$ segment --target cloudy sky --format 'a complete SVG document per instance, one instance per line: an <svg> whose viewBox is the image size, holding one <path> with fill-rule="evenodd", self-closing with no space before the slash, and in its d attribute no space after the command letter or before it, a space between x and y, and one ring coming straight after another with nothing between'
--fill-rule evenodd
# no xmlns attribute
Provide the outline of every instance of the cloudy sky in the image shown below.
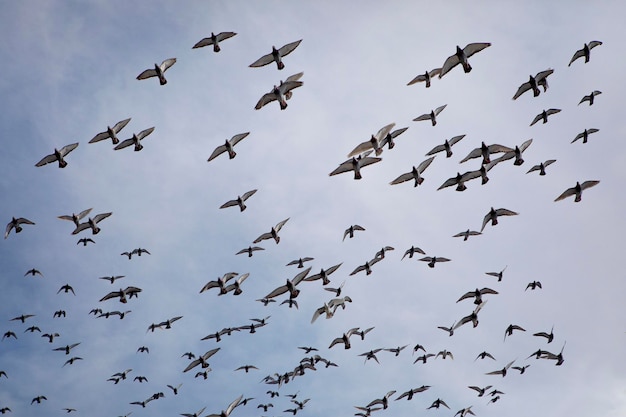
<svg viewBox="0 0 626 417"><path fill-rule="evenodd" d="M626 338L622 242L626 161L622 44L624 7L620 2L590 3L500 2L317 2L169 1L133 2L110 0L85 2L37 1L3 2L0 8L2 75L0 79L1 215L5 222L20 216L36 222L10 234L1 244L0 332L15 332L0 342L0 408L9 407L14 415L65 415L64 407L86 416L171 416L206 409L203 414L218 413L240 395L254 400L233 410L232 416L285 416L293 406L286 394L309 400L297 415L353 415L357 409L395 389L388 409L375 412L378 416L450 415L469 406L477 416L578 415L626 416ZM287 262L310 256L311 275L341 262L327 287L339 287L353 300L331 318L311 322L314 311L334 296L318 281L299 284L298 308L280 304L288 295L267 306L257 301L302 271ZM482 142L514 147L532 138L521 167L505 160L489 171L489 182L469 181L465 192L439 188L449 177L480 168L479 159L458 163ZM353 148L389 123L408 130L354 181L352 173L329 176ZM406 86L417 75L441 66L457 46L489 41L492 45L471 57L471 73L458 66L426 89L424 83ZM110 140L88 144L95 135L127 117L132 119L119 134L120 140L153 126L140 153L131 147L114 151ZM431 148L463 133L450 158L439 152L419 185L388 183L423 161ZM300 346L310 346L339 366L326 368L321 364L281 386L262 383L264 376L291 372L306 355ZM451 337L443 330L474 310L471 300L456 301L466 292L487 287L497 291L480 310L478 326L462 325ZM256 111L255 103L283 79L305 72L283 112L275 101ZM88 230L72 236L73 223L56 218L90 208L89 217L112 211L96 236ZM228 272L249 273L238 296L199 289ZM284 59L285 68L248 66L257 59L284 44L303 39L297 49ZM518 212L466 241L451 236L466 229L479 230L491 206ZM548 91L511 99L520 85L539 72L553 68ZM216 347L207 380L195 377L182 353L202 354ZM266 239L252 258L235 254L287 217L278 244ZM253 333L237 331L220 341L200 339L223 328L242 326L268 316L267 325ZM45 156L70 143L80 143L67 157L68 167L34 165ZM137 74L175 56L164 87L154 78L138 81ZM601 183L585 191L581 202L553 200L569 187L591 179ZM400 259L411 245L452 261L430 268L417 257ZM207 163L214 149L236 134L250 132L236 147L234 160L224 154ZM210 47L191 49L200 39L224 31L236 32L215 54ZM353 335L351 350L329 344L353 327L374 328L364 339ZM384 246L394 247L368 274L349 275ZM455 357L414 364L417 343L432 354L448 349ZM100 298L129 285L143 290L126 304ZM576 51L592 40L602 41L586 64L582 58L567 66ZM219 206L254 188L245 211ZM563 349L564 363L527 357L539 349L557 354ZM468 389L469 385L501 390L497 403ZM435 125L412 120L446 103ZM513 362L513 366L531 365L524 374L510 368L506 377L485 374ZM562 109L547 122L528 126L536 115L549 108ZM525 173L535 164L554 158L545 176ZM394 401L402 392L425 385L431 388L409 400ZM96 318L89 310L132 311L124 317ZM375 363L358 354L407 345L398 355L380 350ZM170 329L145 332L149 325L182 316ZM130 404L160 392L166 396L143 407ZM345 229L357 223L366 229L342 241ZM579 132L599 128L587 141L571 143ZM126 258L121 252L145 247L151 254ZM591 106L579 100L596 89L602 92ZM128 368L128 378L116 384L106 379ZM532 334L555 329L552 343ZM526 329L502 339L511 323ZM451 408L426 409L439 397ZM68 356L53 348L79 343ZM125 275L112 285L98 277ZM502 282L484 273L504 270ZM234 370L244 364L258 367L248 373ZM543 289L525 290L532 281L541 281ZM76 243L83 236L96 242L85 247ZM42 394L48 400L31 406L31 400ZM57 292L68 283L77 294ZM41 333L60 334L51 344ZM496 358L475 360L485 350ZM182 384L177 396L166 386ZM274 403L266 414L256 405ZM23 275L35 267L43 276ZM84 360L63 366L74 355ZM33 314L24 324L14 317ZM61 309L67 317L52 318Z"/></svg>

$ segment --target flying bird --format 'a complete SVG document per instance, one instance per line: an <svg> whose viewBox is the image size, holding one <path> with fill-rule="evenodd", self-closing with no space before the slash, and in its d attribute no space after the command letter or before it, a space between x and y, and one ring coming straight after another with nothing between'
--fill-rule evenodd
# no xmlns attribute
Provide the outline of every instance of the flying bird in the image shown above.
<svg viewBox="0 0 626 417"><path fill-rule="evenodd" d="M521 85L518 89L512 99L515 100L521 96L524 92L531 90L533 91L533 96L536 97L540 94L539 86L543 86L544 92L548 89L547 77L555 71L552 68L538 73L533 77L532 75L529 76L529 80Z"/></svg>
<svg viewBox="0 0 626 417"><path fill-rule="evenodd" d="M93 239L89 238L82 238L77 241L77 245L82 243L84 245L82 246L87 246L88 243L94 243L95 245L95 241Z"/></svg>
<svg viewBox="0 0 626 417"><path fill-rule="evenodd" d="M434 77L439 75L441 71L441 68L436 68L430 71L426 71L425 73L418 75L410 81L407 85L408 86L415 84L419 82L425 82L425 87L428 88L431 86L431 82L433 78Z"/></svg>
<svg viewBox="0 0 626 417"><path fill-rule="evenodd" d="M457 65L461 64L465 73L471 72L472 68L468 60L472 56L476 53L492 45L489 43L470 43L462 49L457 45L455 54L452 55L447 58L444 63L439 74L439 78L441 78Z"/></svg>
<svg viewBox="0 0 626 417"><path fill-rule="evenodd" d="M356 157L353 157L342 163L334 170L328 176L333 176L345 172L354 171L354 179L358 180L362 179L361 172L361 168L381 161L383 159L376 157L371 157L367 156L373 151L368 151Z"/></svg>
<svg viewBox="0 0 626 417"><path fill-rule="evenodd" d="M556 202L564 199L570 196L575 196L574 202L580 202L582 198L582 194L583 190L587 189L596 185L601 181L594 180L590 180L582 183L577 182L575 186L566 190L561 194L554 200Z"/></svg>
<svg viewBox="0 0 626 417"><path fill-rule="evenodd" d="M360 154L369 150L374 150L377 157L383 152L383 148L384 144L382 142L390 133L392 128L395 126L395 123L391 123L379 129L379 130L376 134L372 134L370 139L361 143L354 148L347 156L349 158Z"/></svg>
<svg viewBox="0 0 626 417"><path fill-rule="evenodd" d="M79 143L73 143L63 147L59 150L55 148L53 153L44 157L40 161L35 164L36 167L40 167L49 163L53 162L58 161L58 168L64 168L68 165L64 158L66 156L77 147L78 147Z"/></svg>
<svg viewBox="0 0 626 417"><path fill-rule="evenodd" d="M256 111L260 109L267 104L273 101L278 101L281 110L285 110L288 106L287 101L291 96L292 90L303 85L303 82L294 80L294 78L300 78L303 73L299 73L290 77L284 82L281 81L279 85L275 85L270 92L264 94L259 100L255 106Z"/></svg>
<svg viewBox="0 0 626 417"><path fill-rule="evenodd" d="M559 113L562 110L560 109L551 108L547 110L544 110L536 116L535 117L529 126L533 126L533 125L541 120L544 124L548 122L548 116Z"/></svg>
<svg viewBox="0 0 626 417"><path fill-rule="evenodd" d="M436 263L441 262L448 262L451 260L450 259L443 257L439 257L435 256L433 257L427 256L420 259L419 260L421 261L428 262L428 265L430 268L434 268Z"/></svg>
<svg viewBox="0 0 626 417"><path fill-rule="evenodd" d="M132 119L130 118L118 122L112 127L108 126L106 131L99 133L92 138L88 143L95 143L104 140L111 138L113 145L117 145L119 142L117 135L130 121Z"/></svg>
<svg viewBox="0 0 626 417"><path fill-rule="evenodd" d="M297 266L297 268L302 268L304 267L304 263L307 262L314 260L314 258L310 257L303 257L305 258L300 258L289 262L286 266L298 265Z"/></svg>
<svg viewBox="0 0 626 417"><path fill-rule="evenodd" d="M262 234L253 241L253 243L258 243L262 241L263 240L274 239L277 245L280 241L280 236L278 236L278 233L290 218L288 218L278 223L273 227L271 228L270 232L267 232Z"/></svg>
<svg viewBox="0 0 626 417"><path fill-rule="evenodd" d="M502 377L505 377L507 373L508 370L515 361L515 360L510 362L501 369L486 373L486 375L502 375Z"/></svg>
<svg viewBox="0 0 626 417"><path fill-rule="evenodd" d="M320 269L320 273L309 276L303 279L306 281L313 281L321 279L322 281L322 285L327 285L331 282L328 277L330 275L338 269L343 263L339 263L326 269ZM340 296L340 288L336 290L336 296ZM331 289L326 289L329 290Z"/></svg>
<svg viewBox="0 0 626 417"><path fill-rule="evenodd" d="M557 161L553 159L551 159L536 165L535 165L527 171L527 174L535 171L539 171L539 175L543 176L547 174L546 173L545 168L549 165Z"/></svg>
<svg viewBox="0 0 626 417"><path fill-rule="evenodd" d="M151 128L146 129L137 134L135 134L130 138L123 141L113 148L114 150L118 150L134 145L134 151L140 151L143 149L143 145L141 143L142 140L153 132L155 128L151 126Z"/></svg>
<svg viewBox="0 0 626 417"><path fill-rule="evenodd" d="M485 142L482 142L480 147L474 149L464 158L459 162L462 163L468 161L468 160L482 157L483 159L482 163L483 165L491 163L490 155L496 153L503 153L513 151L513 149L499 144L486 145Z"/></svg>
<svg viewBox="0 0 626 417"><path fill-rule="evenodd" d="M506 269L508 266L507 264L501 271L497 272L487 272L484 274L489 275L498 278L498 282L500 282L501 281L503 277L503 273Z"/></svg>
<svg viewBox="0 0 626 417"><path fill-rule="evenodd" d="M79 226L80 222L80 220L86 216L91 212L92 208L90 208L80 212L79 214L64 215L58 216L59 219L71 221L76 225L74 226Z"/></svg>
<svg viewBox="0 0 626 417"><path fill-rule="evenodd" d="M265 298L270 299L283 294L289 292L290 296L290 300L295 298L300 294L300 290L294 288L307 276L311 269L310 267L299 273L293 278L291 280L287 279L286 284L278 287L265 296Z"/></svg>
<svg viewBox="0 0 626 417"><path fill-rule="evenodd" d="M474 304L478 305L482 303L482 295L489 294L499 294L498 292L489 288L485 287L481 289L475 288L477 290L469 291L462 295L457 301L457 303L465 299L474 298Z"/></svg>
<svg viewBox="0 0 626 417"><path fill-rule="evenodd" d="M434 155L439 152L445 151L447 159L453 155L451 147L462 139L467 135L463 134L462 135L458 135L451 138L447 140L442 144L436 146L427 153L426 156Z"/></svg>
<svg viewBox="0 0 626 417"><path fill-rule="evenodd" d="M219 208L221 209L230 207L237 206L240 208L240 212L242 212L246 209L246 205L244 203L246 200L256 193L257 189L253 189L253 190L248 191L242 195L233 200L230 200L225 203L221 206Z"/></svg>
<svg viewBox="0 0 626 417"><path fill-rule="evenodd" d="M602 41L591 41L590 43L585 43L582 49L576 51L569 62L568 67L575 61L579 58L584 57L584 62L588 64L590 57L590 50L597 46L602 45Z"/></svg>
<svg viewBox="0 0 626 417"><path fill-rule="evenodd" d="M452 236L455 237L463 237L463 241L467 241L470 236L474 236L481 235L482 233L477 231L473 231L469 229L465 230L467 231L460 232Z"/></svg>
<svg viewBox="0 0 626 417"><path fill-rule="evenodd" d="M497 163L514 158L514 165L518 166L524 164L524 160L522 157L522 153L532 144L532 139L529 139L521 144L520 146L516 146L513 150L506 152L492 162Z"/></svg>
<svg viewBox="0 0 626 417"><path fill-rule="evenodd" d="M112 212L102 213L98 214L92 218L88 218L88 222L81 223L76 227L72 233L73 236L84 230L91 228L92 232L94 235L99 233L101 229L96 225L100 222L110 216Z"/></svg>
<svg viewBox="0 0 626 417"><path fill-rule="evenodd" d="M505 341L507 336L511 336L515 330L523 331L527 331L521 327L521 326L513 324L511 324L506 328L505 332L503 341L504 339Z"/></svg>
<svg viewBox="0 0 626 417"><path fill-rule="evenodd" d="M211 36L204 38L196 43L191 49L195 49L211 45L213 45L213 50L215 53L220 52L221 48L220 47L219 42L231 38L237 34L234 32L221 32L216 35L211 31Z"/></svg>
<svg viewBox="0 0 626 417"><path fill-rule="evenodd" d="M357 231L365 231L365 229L361 226L357 224L354 225L352 225L344 231L344 233L342 241L346 241L345 240L346 237L353 238L354 236L354 232Z"/></svg>
<svg viewBox="0 0 626 417"><path fill-rule="evenodd" d="M553 341L554 337L553 331L553 327L552 327L550 332L549 333L545 332L538 332L533 334L533 336L542 337L546 338L547 339L547 343L551 343Z"/></svg>
<svg viewBox="0 0 626 417"><path fill-rule="evenodd" d="M12 220L7 224L4 237L6 239L12 230L15 229L15 233L20 233L22 230L22 226L20 225L24 224L35 225L35 223L27 219L22 217L18 218L12 217Z"/></svg>
<svg viewBox="0 0 626 417"><path fill-rule="evenodd" d="M588 95L583 96L583 97L578 104L579 105L586 101L588 101L590 106L594 104L594 100L595 96L602 94L602 92L598 90L594 90Z"/></svg>
<svg viewBox="0 0 626 417"><path fill-rule="evenodd" d="M414 256L415 253L420 253L418 254L426 255L426 254L423 250L418 247L412 246L412 247L406 250L401 260L402 260L408 255L410 259Z"/></svg>
<svg viewBox="0 0 626 417"><path fill-rule="evenodd" d="M256 246L250 246L247 248L245 248L236 253L236 255L247 253L249 258L253 256L253 252L262 250L266 250L264 248Z"/></svg>
<svg viewBox="0 0 626 417"><path fill-rule="evenodd" d="M498 217L503 216L509 216L518 215L518 213L512 211L505 208L493 209L495 208L491 207L490 211L485 215L481 229L481 233L487 224L491 221L491 225L494 226L498 224Z"/></svg>
<svg viewBox="0 0 626 417"><path fill-rule="evenodd" d="M403 128L397 129L387 134L380 142L380 147L382 148L386 145L387 145L389 150L395 147L395 144L394 139L401 134L408 130L408 127Z"/></svg>
<svg viewBox="0 0 626 417"><path fill-rule="evenodd" d="M593 128L589 128L591 129L586 129L582 132L578 134L577 135L571 143L573 143L580 139L582 139L582 143L587 143L588 137L591 134L595 133L599 131L599 129Z"/></svg>
<svg viewBox="0 0 626 417"><path fill-rule="evenodd" d="M420 163L417 167L413 166L411 171L406 173L402 174L389 183L392 185L400 184L400 183L412 180L414 180L414 188L423 183L424 179L421 175L426 169L431 164L435 157L433 156Z"/></svg>
<svg viewBox="0 0 626 417"><path fill-rule="evenodd" d="M277 67L280 71L284 68L284 64L282 58L286 56L292 52L298 47L302 40L302 39L287 44L277 49L272 45L272 52L263 56L248 66L251 67L261 67L269 64L273 62L277 63Z"/></svg>
<svg viewBox="0 0 626 417"><path fill-rule="evenodd" d="M415 121L421 121L430 120L433 127L434 126L438 123L437 122L436 117L444 110L447 105L448 104L443 104L445 105L440 106L433 110L432 109L430 113L423 114L412 120Z"/></svg>
<svg viewBox="0 0 626 417"><path fill-rule="evenodd" d="M228 152L229 159L233 159L236 155L236 153L233 149L234 146L249 135L250 132L244 132L246 133L235 134L231 139L227 139L224 144L217 147L215 149L210 156L207 161L211 161L212 160L224 152Z"/></svg>
<svg viewBox="0 0 626 417"><path fill-rule="evenodd" d="M171 58L165 60L159 65L155 63L154 68L144 70L144 71L137 76L137 80L141 80L153 77L158 77L160 85L166 85L167 81L164 75L165 71L167 70L176 63L176 58Z"/></svg>
<svg viewBox="0 0 626 417"><path fill-rule="evenodd" d="M537 281L533 281L529 283L526 288L525 291L529 289L530 288L531 290L535 290L537 287L541 289L542 287L542 286L541 282Z"/></svg>

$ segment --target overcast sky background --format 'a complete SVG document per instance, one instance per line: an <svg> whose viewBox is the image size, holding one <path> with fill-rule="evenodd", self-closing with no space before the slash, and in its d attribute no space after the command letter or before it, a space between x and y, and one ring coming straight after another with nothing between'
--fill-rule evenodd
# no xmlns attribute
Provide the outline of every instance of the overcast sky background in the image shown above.
<svg viewBox="0 0 626 417"><path fill-rule="evenodd" d="M377 416L451 415L470 405L477 416L578 415L626 416L626 347L623 260L626 160L624 111L623 3L606 1L601 7L584 2L457 2L453 5L428 2L315 2L27 1L0 4L0 57L4 63L0 85L1 190L0 219L23 216L37 223L1 242L0 332L14 331L18 337L0 341L0 401L14 415L64 415L67 406L86 416L171 416L206 409L204 414L218 413L239 395L255 398L231 416L281 416L293 406L285 395L299 392L297 399L311 399L297 415L349 415L393 389L398 394L425 384L432 388L408 401L393 402ZM299 284L298 310L276 302L266 307L256 301L301 271L286 263L309 255L313 273L343 262L329 279L354 301L331 318L310 323L314 310L333 297L318 281ZM507 160L491 169L487 185L468 181L466 192L437 188L456 173L479 169L479 161L458 162L483 141L512 147L533 138L520 167ZM356 182L349 173L328 177L354 147L391 122L409 129ZM460 65L426 89L423 83L406 86L416 75L440 66L456 49L474 41L493 44L469 59L474 70L466 75ZM280 387L259 382L264 376L291 371L305 355L297 346L312 346L339 367L309 371ZM424 160L429 149L460 133L467 136L452 148L454 156L437 155L420 186L388 183ZM112 150L111 142L88 143L97 133L131 116L119 139L153 126L142 151ZM481 310L479 327L463 326L451 337L436 326L448 326L474 310L471 300L455 302L465 292L485 286L498 291ZM284 111L274 102L254 111L257 100L280 81L303 70L304 76ZM56 217L85 210L114 213L100 223L101 233L72 235L73 225ZM250 274L240 296L218 296L215 289L198 294L207 282L231 271ZM284 59L285 69L247 67L271 49L301 39L300 47ZM491 206L519 212L465 242L451 236L467 229L478 230ZM528 76L552 67L548 91L535 98L528 92L515 101L510 99ZM208 379L195 379L183 352L200 354L218 346ZM234 254L286 217L279 244L265 240L252 258ZM200 339L223 328L244 325L268 315L268 324L253 334L241 331L218 342ZM33 166L52 150L76 142L80 145L67 158L67 168ZM140 72L174 56L178 62L165 73L168 83L161 87L157 79L135 80ZM430 269L425 262L400 257L413 245L452 260ZM413 365L412 347L420 343L432 354L447 348L455 358ZM224 154L207 164L208 157L224 140L244 131L251 134L237 145L232 161ZM220 53L191 47L212 32L233 31L238 35L222 42ZM586 180L601 180L577 202L553 200L566 189ZM362 340L353 336L350 351L329 343L352 327L376 327ZM387 244L395 248L369 274L348 275ZM109 292L132 284L143 289L138 299L97 301ZM492 386L506 393L493 405L466 386ZM563 365L527 357L540 348L557 354L565 344ZM593 40L601 41L586 65L581 58L567 67L574 52ZM243 211L219 206L251 189L258 189ZM398 357L380 351L378 364L357 355L371 350L409 345ZM514 360L516 366L531 365L523 375L511 369L505 378L486 374ZM446 103L436 126L411 120ZM122 320L88 315L92 309L133 311ZM537 113L550 108L563 109L545 124L529 125ZM149 325L183 315L169 330L145 333ZM23 332L31 325L62 335L50 345L39 333ZM556 159L544 178L527 170L548 159ZM586 128L601 129L585 142L569 143ZM344 230L355 223L367 229L342 242ZM130 367L129 379L115 385L107 378ZM143 247L152 254L129 259L119 253ZM532 335L554 326L555 340L551 343ZM593 90L603 91L592 106L577 103ZM128 403L145 400L158 391L166 395L142 408ZM81 342L68 356L51 348ZM425 411L439 397L452 408ZM509 323L526 329L502 340ZM247 363L259 367L247 374L233 369ZM489 351L497 360L474 360L481 351ZM9 319L24 314L36 314L23 324ZM126 275L113 285L97 277ZM502 281L484 274L506 268ZM528 282L541 281L543 289L525 291ZM97 241L86 247L75 244L81 236ZM31 268L38 268L45 277L23 276ZM265 414L256 406L269 401L275 406ZM67 283L77 295L56 292ZM165 386L183 384L177 397ZM71 355L85 359L62 367ZM280 397L271 399L265 391L279 389ZM151 353L136 353L139 346L148 346ZM29 405L40 394L49 400ZM52 318L62 308L67 318ZM146 375L148 383L131 380Z"/></svg>

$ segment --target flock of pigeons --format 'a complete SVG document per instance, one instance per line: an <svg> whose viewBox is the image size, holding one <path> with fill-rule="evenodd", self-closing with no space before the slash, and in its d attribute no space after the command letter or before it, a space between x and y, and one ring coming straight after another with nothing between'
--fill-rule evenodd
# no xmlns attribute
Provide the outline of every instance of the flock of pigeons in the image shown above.
<svg viewBox="0 0 626 417"><path fill-rule="evenodd" d="M266 307L278 301L289 308L298 308L297 300L303 289L302 283L318 281L333 297L312 313L311 324L323 315L328 320L348 307L353 300L342 291L346 281L332 288L330 276L342 267L342 262L311 274L313 267L305 268L305 264L315 260L311 257L303 257L287 263L301 271L296 276L256 299ZM319 369L341 366L318 353L323 349L329 350L340 344L345 350L351 349L353 339L363 341L375 328L353 327L329 340L328 346L297 346L307 355L287 369L270 373L261 380L273 388L267 391L267 399L256 398L255 407L265 413L274 406L269 400L284 394L279 390L292 380ZM468 181L480 178L483 185L489 181L488 175L495 166L512 159L515 166L524 164L523 153L533 143L531 138L517 146L481 143L459 162L481 159L480 168L453 175L439 186L438 191L452 186L459 192L466 191ZM396 123L389 123L348 153L348 159L330 172L330 176L352 172L355 180L362 179L362 168L382 161L381 155L385 147L390 151L395 145L394 140L409 128L394 129ZM491 43L470 43L444 60L443 65L415 77L408 84L424 83L427 89L435 79L440 79L459 66L466 74L473 70L468 58L489 47ZM486 296L497 296L500 291L487 287L462 292L456 303L472 299L474 309L448 326L437 326L452 337L462 326L476 328L479 324L479 315L487 303ZM557 366L564 364L564 339L559 350L543 346L528 355L523 363L516 359L501 363L485 374L506 377L512 369L523 375L531 365L530 359L550 361ZM391 181L391 186L411 181L416 188L425 182L423 174L440 153L445 152L446 159L453 156L452 147L466 136L458 134L426 153L427 159ZM424 385L408 389L398 395L391 389L381 397L368 400L355 407L357 416L366 417L392 406L390 401L411 400L418 395L423 396L432 387ZM90 144L110 140L116 151L133 145L136 152L143 149L142 141L155 130L152 126L123 141L117 137L131 119L127 117L90 139ZM295 88L302 86L302 71L289 77L262 96L255 106L257 110L273 101L279 101L281 111L285 110ZM93 237L100 232L100 223L111 216L113 212L102 212L90 218L91 208L73 214L57 216L73 224L72 236L90 231ZM198 292L212 292L220 296L241 294L248 275L230 272L205 284ZM210 378L210 359L221 351L218 346L200 354L185 352L182 356L190 362L181 369L181 377L191 374L200 379ZM247 332L252 334L270 324L270 316L252 319L247 323L220 329L201 338L218 342L224 337ZM548 90L548 77L554 73L553 68L540 72L519 86L513 97L514 101L530 90L535 98ZM465 240L483 233L487 225L497 226L501 217L519 215L514 210L492 207L483 217L481 230L468 229L455 235ZM279 71L285 68L283 59L301 44L299 40L277 48L253 62L249 67L259 67L275 63ZM454 354L446 349L429 351L419 343L407 349L412 352L411 364L425 366L429 359L454 360ZM255 245L267 240L280 244L280 231L289 222L287 217L253 240L250 246L236 253L250 256L265 248ZM51 332L41 335L54 351L63 352L67 358L61 367L72 366L83 358L73 354L80 346L80 341L59 346L53 344L59 333ZM141 294L143 289L130 285L104 294L98 302L109 305L113 299L125 306ZM54 150L34 165L39 167L56 162L61 169L68 166L67 157L79 144L73 143ZM161 86L167 84L165 72L176 63L176 58L169 58L138 74L137 79L157 78ZM167 385L167 395L158 389L153 395L128 404L142 409L167 396L175 396L184 390L182 383ZM231 160L237 155L233 148L250 134L246 132L237 134L220 145L208 156L208 162L226 152ZM374 265L386 259L393 247L385 246L372 257L354 268L348 277L364 272L369 276ZM378 355L384 351L399 357L409 345L377 347L358 354L364 361L380 363ZM452 261L446 257L429 255L417 246L404 250L402 258L424 255L418 259L434 269L438 263ZM573 196L575 202L581 201L583 191L598 184L598 180L585 180L560 193L554 200L559 201ZM485 404L492 404L504 398L505 393L497 389L494 383L486 386L468 385L480 397L489 397ZM221 411L216 408L207 417L227 417L237 409L255 400L242 394L229 403ZM235 36L235 32L222 32L200 40L193 48L212 46L215 53L221 51L220 43ZM296 394L290 394L282 413L295 415L303 411L310 398L303 399ZM34 225L34 221L21 217L13 217L6 227L5 240L13 232L21 233L24 225ZM220 208L238 207L240 211L246 210L246 202L258 191L254 189L224 203ZM36 325L25 327L36 314L22 314L8 320L23 325L25 333L42 333ZM574 53L569 66L581 57L588 63L591 49L603 43L593 40ZM88 312L97 318L126 317L132 310L105 311L98 307ZM413 121L430 121L433 127L446 107L445 103L418 117ZM169 329L184 317L177 316L148 325L146 332ZM130 368L112 374L108 380L115 385L125 383L134 369ZM548 117L559 113L561 109L547 109L538 114L530 124L547 123ZM550 343L557 340L552 327L550 331L533 332L538 342ZM342 240L356 238L366 228L355 224L345 230ZM512 322L503 332L504 340L527 330ZM555 159L547 159L529 168L528 173L539 171L539 175L546 175L546 169ZM142 247L120 253L130 259L151 253ZM448 408L451 401L435 398L425 409ZM475 415L472 405L463 405L453 416ZM599 129L587 129L572 140L586 143L590 135ZM245 364L233 370L247 373L260 370L256 365ZM600 91L594 91L579 102L593 105ZM491 354L484 350L474 360L498 360ZM189 417L203 417L206 406L197 411L179 414ZM57 291L76 295L73 286L66 283ZM18 338L15 331L9 330L2 336L2 341ZM541 281L531 281L525 290L542 289ZM486 272L499 282L503 279L504 270L497 272ZM48 399L40 394L33 397L31 404L40 404ZM124 275L98 277L113 284ZM133 380L139 383L149 383L145 375L136 375ZM11 412L10 404L0 404L0 414ZM33 268L24 274L44 276L38 269ZM136 353L149 354L149 346L140 346ZM76 244L96 243L90 238L81 238ZM0 364L0 378L9 377ZM54 317L65 317L65 311L54 312ZM66 413L79 412L67 406Z"/></svg>

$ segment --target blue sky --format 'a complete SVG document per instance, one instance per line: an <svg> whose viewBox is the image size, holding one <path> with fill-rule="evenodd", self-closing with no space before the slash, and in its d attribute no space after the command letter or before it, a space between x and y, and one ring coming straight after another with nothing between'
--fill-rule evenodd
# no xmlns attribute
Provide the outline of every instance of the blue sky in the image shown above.
<svg viewBox="0 0 626 417"><path fill-rule="evenodd" d="M596 414L621 417L626 411L623 281L620 270L626 152L620 99L625 93L622 79L620 3L588 4L500 3L442 5L420 2L299 2L79 2L6 2L0 6L1 57L5 63L0 81L0 136L3 140L0 213L5 220L23 216L37 223L1 242L1 322L19 338L0 341L0 367L9 377L0 379L0 407L10 407L14 415L65 415L64 407L76 408L74 415L115 416L163 416L197 412L218 413L241 394L254 399L231 415L289 415L287 393L311 399L297 415L348 414L395 389L389 409L376 412L405 416L421 413L438 397L452 408L426 412L446 416L468 406L479 416ZM265 307L257 301L300 271L287 262L309 255L313 272L344 263L329 279L354 301L332 318L309 323L315 310L333 297L318 281L299 284L298 309L275 303ZM483 141L512 147L533 138L520 167L507 160L491 169L488 184L470 181L465 192L437 188L450 177L479 167L479 161L458 162ZM329 176L353 148L389 123L408 128L356 182L351 173ZM281 397L270 399L262 377L292 370L305 355L297 346L312 346L339 367L311 371L280 387ZM470 58L473 70L466 75L459 66L426 89L423 83L406 86L416 75L441 66L457 47L487 41L493 45ZM421 186L388 183L424 160L432 147L460 133L467 136L453 147L453 157L437 154ZM130 116L120 140L154 126L140 153L128 148L113 152L111 142L87 143L98 133ZM473 303L455 301L467 291L487 287L498 291L481 310L479 327L461 326L452 337L440 330L472 312ZM290 75L305 72L285 111L274 102L254 111L259 98ZM72 235L73 225L56 217L88 209L113 215L101 222L101 233ZM215 289L198 293L207 282L229 272L250 273L240 296L217 296ZM519 212L465 242L451 236L466 229L479 230L490 206ZM301 39L301 45L284 59L285 68L248 66L273 48ZM207 381L193 378L183 352L203 353L217 346ZM548 89L535 98L530 91L514 101L510 99L528 76L552 67ZM252 258L234 254L286 217L279 244L265 240ZM218 342L200 339L223 328L243 325L268 315L268 325L251 334L241 331ZM80 146L67 156L68 167L33 166L55 149L77 141ZM165 73L168 83L162 87L156 79L135 80L140 72L174 56L178 61ZM419 342L431 353L452 350L455 358L414 365L410 350ZM430 269L424 262L401 257L411 245L452 260ZM251 134L235 146L237 157L206 160L223 141L245 131ZM217 54L209 47L192 50L192 45L213 32L236 31ZM351 350L327 345L352 327L376 327L361 341L353 337ZM553 200L566 189L586 180L601 180L577 202ZM106 293L131 285L143 288L137 300L98 302ZM366 275L349 273L387 245L395 248ZM527 357L538 348L557 353L565 343L563 365ZM574 52L591 40L602 41L586 64L580 59L567 66ZM467 388L490 385L506 393L494 405ZM408 345L398 356L380 351L378 364L357 355L370 350ZM515 360L514 366L531 365L525 374L484 375ZM221 204L255 188L244 212ZM51 348L79 342L73 353L84 360L62 367L68 356ZM446 103L436 126L412 120ZM123 320L88 315L92 309L131 311ZM400 393L425 384L432 388L408 401L393 401ZM563 109L545 124L528 125L539 112L551 108ZM183 315L170 329L146 334L148 325ZM62 335L51 344L37 334L23 331L31 325ZM556 159L543 178L526 170L547 159ZM569 143L586 128L600 129L585 143ZM555 340L549 344L532 334L554 326ZM355 223L367 229L342 242L344 230ZM129 403L144 400L158 391L166 395L143 408ZM106 379L130 367L129 379L116 385ZM129 259L119 253L143 247L152 254ZM577 103L593 90L603 91L592 106ZM502 340L509 323L527 329ZM80 237L92 237L97 243L85 247L75 244ZM233 369L247 363L260 368L247 374ZM506 268L502 282L484 274ZM77 296L57 292L65 283L73 286ZM481 351L489 351L497 360L474 360ZM524 290L531 281L542 281L543 290ZM97 277L126 275L113 285ZM269 401L275 406L265 414L255 406ZM24 314L35 314L23 324L9 319ZM38 268L45 277L23 276L31 268ZM49 398L40 405L29 405L38 394ZM183 384L177 397L165 386ZM52 318L62 308L67 318ZM149 382L132 381L142 374ZM146 345L150 354L135 352Z"/></svg>

